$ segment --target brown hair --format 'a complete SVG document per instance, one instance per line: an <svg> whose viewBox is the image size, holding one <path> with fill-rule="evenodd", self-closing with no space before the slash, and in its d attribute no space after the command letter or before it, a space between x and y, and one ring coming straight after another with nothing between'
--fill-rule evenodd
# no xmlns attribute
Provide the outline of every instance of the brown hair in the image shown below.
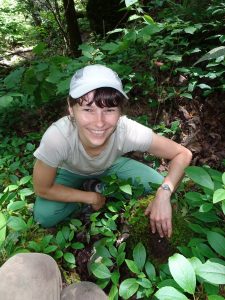
<svg viewBox="0 0 225 300"><path fill-rule="evenodd" d="M118 107L123 111L125 106L127 102L127 99L117 90L113 88L109 87L102 87L94 90L93 100L87 104L89 106L93 104L91 103L95 103L98 107L102 108L107 107ZM70 96L69 95L68 102L71 107L72 107L76 104L82 105L83 101L87 101L87 94L84 95L77 99L75 99Z"/></svg>

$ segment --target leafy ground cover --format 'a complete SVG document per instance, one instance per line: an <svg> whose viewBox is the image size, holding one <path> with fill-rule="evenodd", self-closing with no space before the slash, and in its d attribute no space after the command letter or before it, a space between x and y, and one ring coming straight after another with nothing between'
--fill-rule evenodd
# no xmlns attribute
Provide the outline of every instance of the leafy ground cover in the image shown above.
<svg viewBox="0 0 225 300"><path fill-rule="evenodd" d="M46 56L49 51L44 43L40 43L32 50L32 59L8 72L4 67L0 81L0 108L1 112L0 127L0 256L1 264L14 253L30 251L47 253L53 256L62 270L65 285L80 280L90 280L98 283L109 295L110 299L198 299L217 300L224 299L225 269L225 256L224 215L225 211L224 138L224 35L222 17L223 4L219 2L209 6L193 20L193 15L181 5L173 6L172 12L177 11L177 16L172 15L168 6L160 16L154 11L155 21L139 6L137 1L125 1L131 13L130 24L125 28L119 28L112 34L119 34L119 39L110 39L110 33L105 40L93 40L81 45L82 56L76 59L60 55ZM105 208L91 215L89 220L84 217L76 216L51 230L43 229L33 221L32 211L34 196L32 182L33 151L39 143L42 133L50 123L66 113L65 102L70 78L75 70L88 63L105 63L119 73L130 96L130 105L127 109L127 114L145 125L153 127L156 132L180 142L192 150L194 154L193 165L186 170L186 175L172 201L174 217L174 232L171 240L162 239L158 236L150 233L148 221L143 215L146 205L155 195L143 196L143 186L133 187L129 180L121 181L114 177L106 178L107 188L105 192L108 200ZM129 155L148 164L162 172L167 172L166 163L145 154L133 153Z"/></svg>

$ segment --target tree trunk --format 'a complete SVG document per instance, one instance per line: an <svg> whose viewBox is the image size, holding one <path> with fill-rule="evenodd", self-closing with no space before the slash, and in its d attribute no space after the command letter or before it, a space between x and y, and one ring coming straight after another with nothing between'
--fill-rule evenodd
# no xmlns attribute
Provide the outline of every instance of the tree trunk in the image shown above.
<svg viewBox="0 0 225 300"><path fill-rule="evenodd" d="M79 46L82 42L81 36L77 19L77 17L74 5L74 0L63 0L64 9L65 11L65 15L67 26L67 32L70 45L71 54L75 57L77 57L81 54L79 50L78 49Z"/></svg>

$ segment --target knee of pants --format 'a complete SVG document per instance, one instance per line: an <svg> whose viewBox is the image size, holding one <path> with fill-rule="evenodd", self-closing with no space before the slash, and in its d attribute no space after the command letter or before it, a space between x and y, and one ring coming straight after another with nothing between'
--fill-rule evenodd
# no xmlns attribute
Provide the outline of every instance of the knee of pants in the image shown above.
<svg viewBox="0 0 225 300"><path fill-rule="evenodd" d="M61 202L51 201L37 197L34 207L34 217L35 221L39 223L42 226L46 228L55 226L56 225L60 222L64 220L77 209L77 210L81 208L79 203L67 203Z"/></svg>

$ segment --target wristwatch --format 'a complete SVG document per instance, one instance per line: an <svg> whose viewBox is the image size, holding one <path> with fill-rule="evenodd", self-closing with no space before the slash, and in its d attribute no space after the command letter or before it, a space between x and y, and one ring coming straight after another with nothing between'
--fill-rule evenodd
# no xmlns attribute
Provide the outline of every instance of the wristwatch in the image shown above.
<svg viewBox="0 0 225 300"><path fill-rule="evenodd" d="M164 183L159 187L162 188L164 190L170 191L172 193L171 189L168 184Z"/></svg>

